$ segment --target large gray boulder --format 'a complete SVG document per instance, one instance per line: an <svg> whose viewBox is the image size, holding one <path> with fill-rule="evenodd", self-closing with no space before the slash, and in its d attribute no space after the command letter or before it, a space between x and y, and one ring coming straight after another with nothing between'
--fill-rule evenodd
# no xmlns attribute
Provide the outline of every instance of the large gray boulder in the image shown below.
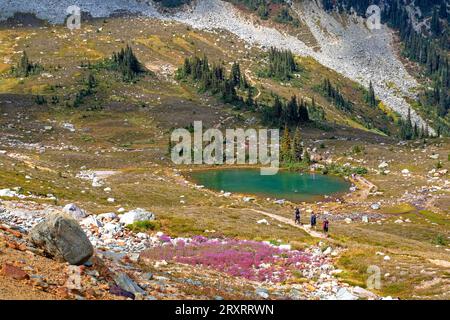
<svg viewBox="0 0 450 320"><path fill-rule="evenodd" d="M33 228L30 232L31 241L36 245L44 250L46 254L58 260L65 261L72 265L80 265L86 262L93 254L93 247L88 238L76 220L64 213L53 213L45 220Z"/></svg>

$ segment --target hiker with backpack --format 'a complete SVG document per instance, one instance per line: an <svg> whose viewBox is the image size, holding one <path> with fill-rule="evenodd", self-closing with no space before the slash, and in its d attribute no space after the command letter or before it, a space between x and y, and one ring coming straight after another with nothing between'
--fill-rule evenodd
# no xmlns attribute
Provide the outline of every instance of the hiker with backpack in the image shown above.
<svg viewBox="0 0 450 320"><path fill-rule="evenodd" d="M325 220L323 222L323 231L324 233L328 238L329 234L328 236L329 228L329 222L327 218L325 218Z"/></svg>
<svg viewBox="0 0 450 320"><path fill-rule="evenodd" d="M312 211L310 220L311 228L314 228L315 230L317 223L317 217L315 213L313 212Z"/></svg>
<svg viewBox="0 0 450 320"><path fill-rule="evenodd" d="M296 208L295 211L295 224L301 224L301 217L299 208Z"/></svg>

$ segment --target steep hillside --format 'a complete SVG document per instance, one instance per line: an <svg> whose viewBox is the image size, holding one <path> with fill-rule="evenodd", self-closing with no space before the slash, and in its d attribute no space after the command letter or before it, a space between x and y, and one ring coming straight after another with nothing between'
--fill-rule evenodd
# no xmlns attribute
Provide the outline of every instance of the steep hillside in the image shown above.
<svg viewBox="0 0 450 320"><path fill-rule="evenodd" d="M293 8L302 24L307 26L309 30L306 40L302 41L302 33L295 36L282 32L283 26L266 26L258 22L258 18L239 11L232 4L217 0L200 0L194 2L191 8L178 11L174 13L163 13L157 10L157 6L152 3L138 2L112 1L102 4L96 4L91 2L81 3L81 8L96 17L107 16L121 10L125 10L164 20L174 20L200 29L211 30L223 29L235 34L250 44L268 48L272 46L291 49L295 53L302 56L311 56L322 64L367 87L371 80L374 84L376 93L386 106L405 117L407 116L409 105L405 98L414 98L417 83L408 73L396 55L392 45L393 39L391 32L384 26L382 30L368 31L362 18L346 18L327 13L314 1L305 1L294 3ZM27 12L34 13L40 18L59 23L63 22L66 15L64 10L69 5L68 1L53 2L47 0L35 5L31 2L8 1L6 11L2 13L3 17L11 16L15 12ZM421 127L425 126L425 122L412 109L411 118ZM311 33L319 44L311 45Z"/></svg>
<svg viewBox="0 0 450 320"><path fill-rule="evenodd" d="M415 79L407 73L421 66L396 53L402 46L391 29L368 31L362 18L323 8L314 1L296 1L292 7L279 0L201 0L121 1L79 0L86 14L80 30L69 30L63 23L69 1L36 1L0 0L2 20L0 24L0 299L274 299L449 299L450 205L450 138L428 136L416 125L416 136L403 140L400 114L408 118L408 103L423 95L415 90L428 84L426 77ZM255 172L256 165L178 165L171 161L171 134L176 127L193 132L193 121L203 121L203 129L262 128L282 128L280 176L289 176L292 180L274 180L262 193L248 187L249 178L237 189L208 187L212 176L241 170ZM72 214L95 250L91 260L79 268L55 260L28 237L33 227L54 212ZM80 288L72 288L68 282L74 270L81 277ZM343 186L340 193L327 193L329 180ZM311 191L308 179L321 184L317 195ZM300 223L293 219L295 207L301 210ZM381 283L372 287L374 269ZM311 226L312 211L317 214L317 226ZM329 233L322 229L324 221L329 220ZM241 171L232 179L241 184ZM423 123L413 110L410 117ZM304 183L306 192L296 186Z"/></svg>

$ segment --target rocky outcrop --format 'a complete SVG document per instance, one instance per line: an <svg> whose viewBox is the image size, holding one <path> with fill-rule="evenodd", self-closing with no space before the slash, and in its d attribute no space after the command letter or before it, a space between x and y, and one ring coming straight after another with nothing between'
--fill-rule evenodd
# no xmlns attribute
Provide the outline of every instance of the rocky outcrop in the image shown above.
<svg viewBox="0 0 450 320"><path fill-rule="evenodd" d="M66 214L60 213L53 213L47 217L47 219L35 226L30 232L30 238L33 243L44 250L47 255L56 259L65 261L73 265L80 265L86 262L93 254L93 247L86 235L79 225L78 222Z"/></svg>

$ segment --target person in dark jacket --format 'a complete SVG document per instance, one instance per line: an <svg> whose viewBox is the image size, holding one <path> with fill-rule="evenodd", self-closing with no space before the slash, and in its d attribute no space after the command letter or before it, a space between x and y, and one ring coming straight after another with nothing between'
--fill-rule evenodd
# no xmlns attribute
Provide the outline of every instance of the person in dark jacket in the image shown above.
<svg viewBox="0 0 450 320"><path fill-rule="evenodd" d="M299 208L296 208L295 211L295 224L301 224L301 219L300 212Z"/></svg>
<svg viewBox="0 0 450 320"><path fill-rule="evenodd" d="M327 218L325 218L325 220L323 222L323 231L326 235L328 238L329 226L329 222Z"/></svg>
<svg viewBox="0 0 450 320"><path fill-rule="evenodd" d="M314 228L315 230L317 223L317 217L315 213L313 211L311 214L310 225L311 223L311 228Z"/></svg>

